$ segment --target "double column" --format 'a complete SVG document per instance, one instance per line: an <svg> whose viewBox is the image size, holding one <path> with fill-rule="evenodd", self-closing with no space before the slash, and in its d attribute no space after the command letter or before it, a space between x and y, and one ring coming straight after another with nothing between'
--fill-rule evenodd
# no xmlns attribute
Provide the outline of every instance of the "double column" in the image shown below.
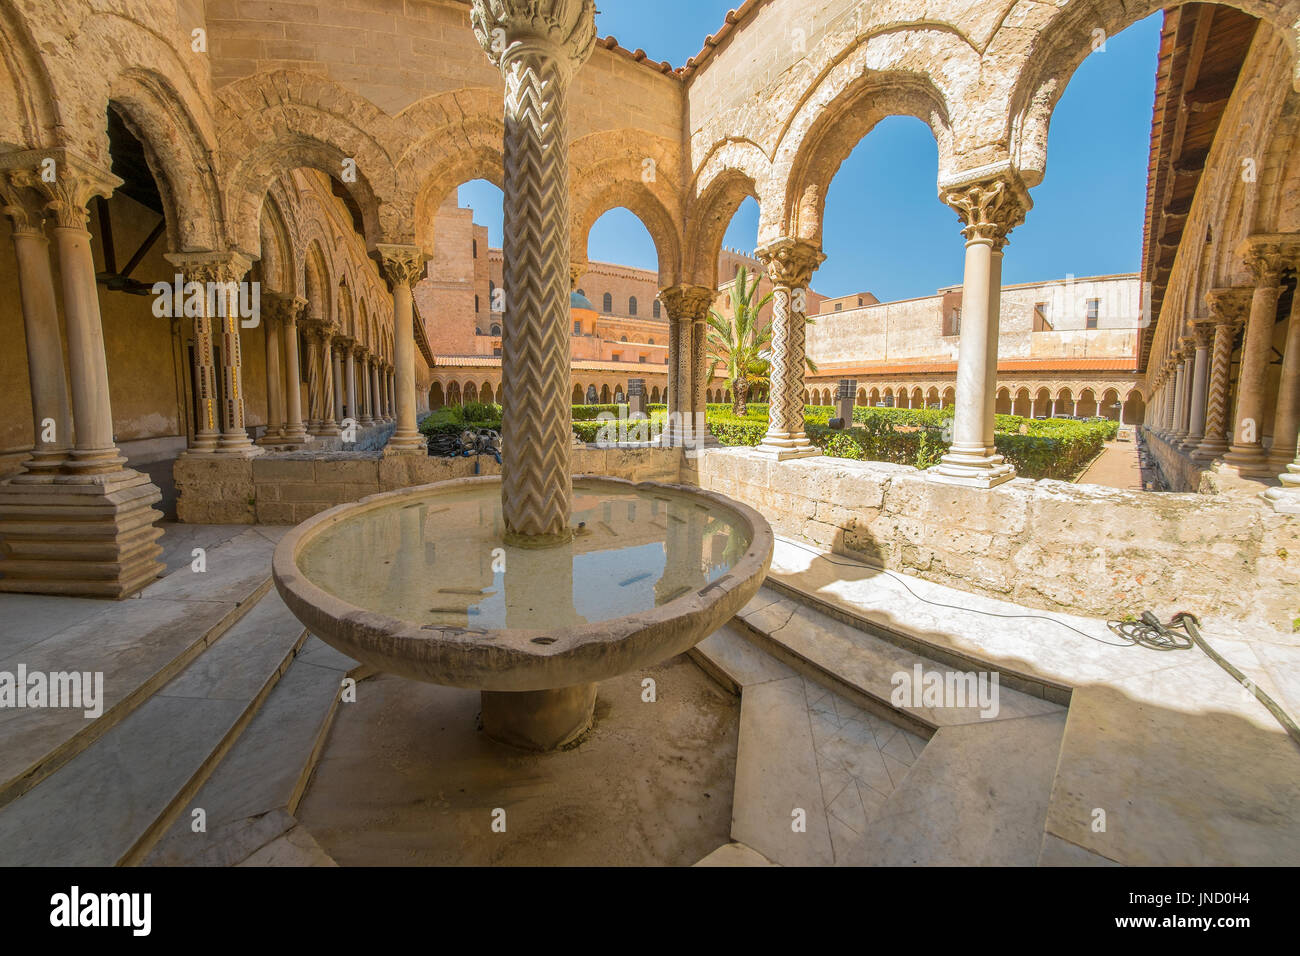
<svg viewBox="0 0 1300 956"><path fill-rule="evenodd" d="M696 449L704 442L707 432L705 408L707 317L716 293L707 286L677 285L660 291L659 298L669 321L668 414L667 444Z"/></svg>
<svg viewBox="0 0 1300 956"><path fill-rule="evenodd" d="M962 299L962 323L959 348L953 442L939 464L927 472L931 480L988 488L1014 478L1015 470L996 450L994 434L1002 259L1009 232L1022 222L1032 203L1019 179L1011 177L984 180L943 191L942 200L955 209L965 226L963 233L967 240Z"/></svg>
<svg viewBox="0 0 1300 956"><path fill-rule="evenodd" d="M576 71L590 55L596 40L592 0L554 0L545 4L473 0L470 21L479 44L504 77L504 284L508 296L502 343L503 445L508 451L502 469L502 516L508 534L532 539L568 537L571 502L570 287L568 88Z"/></svg>
<svg viewBox="0 0 1300 956"><path fill-rule="evenodd" d="M11 171L0 178L0 195L3 199L3 212L11 221L13 242L18 268L19 294L23 316L32 412L34 441L31 458L24 463L26 474L14 480L45 480L60 471L68 459L73 436L73 424L48 241L45 232L43 200L24 184L24 175Z"/></svg>
<svg viewBox="0 0 1300 956"><path fill-rule="evenodd" d="M770 368L769 427L762 441L755 450L779 461L821 455L820 450L811 444L804 431L804 380L806 360L807 290L813 273L825 258L819 248L808 240L783 238L756 251L756 256L763 265L773 286L772 355Z"/></svg>
<svg viewBox="0 0 1300 956"><path fill-rule="evenodd" d="M405 454L424 454L425 442L417 427L415 384L415 363L414 314L412 287L423 277L424 257L417 246L397 244L379 244L378 248L386 277L392 290L394 310L394 353L396 389L396 427L385 446L384 455Z"/></svg>
<svg viewBox="0 0 1300 956"><path fill-rule="evenodd" d="M201 313L193 316L193 335L197 415L196 430L188 453L213 453L235 457L252 457L262 452L248 437L245 420L240 317L236 297L231 294L245 278L251 265L249 257L237 252L204 252L197 253L167 254L166 259L183 274L187 301L202 301ZM216 368L215 353L219 344L220 368ZM221 385L219 395L215 385L218 379Z"/></svg>
<svg viewBox="0 0 1300 956"><path fill-rule="evenodd" d="M281 345L276 350L276 355L284 358L283 393L282 397L283 421L278 444L303 444L309 440L303 421L301 387L301 359L299 351L298 321L306 308L306 300L280 295L268 297L270 321L276 324ZM269 324L267 328L268 338L272 332Z"/></svg>
<svg viewBox="0 0 1300 956"><path fill-rule="evenodd" d="M1180 446L1190 455L1197 450L1204 438L1207 418L1207 408L1210 367L1210 354L1216 323L1211 319L1200 319L1192 323L1190 362L1191 374L1190 409L1187 434Z"/></svg>
<svg viewBox="0 0 1300 956"><path fill-rule="evenodd" d="M1238 399L1230 447L1223 460L1244 477L1270 477L1274 474L1263 445L1268 373L1277 308L1282 289L1281 278L1283 269L1293 264L1300 247L1297 236L1254 236L1242 244L1241 253L1256 278L1243 343L1238 385Z"/></svg>

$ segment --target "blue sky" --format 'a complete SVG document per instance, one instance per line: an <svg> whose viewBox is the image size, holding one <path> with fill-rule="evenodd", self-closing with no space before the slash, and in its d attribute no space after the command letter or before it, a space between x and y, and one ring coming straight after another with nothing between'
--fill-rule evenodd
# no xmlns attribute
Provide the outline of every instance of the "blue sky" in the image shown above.
<svg viewBox="0 0 1300 956"><path fill-rule="evenodd" d="M1140 262L1156 60L1162 14L1156 13L1107 41L1105 49L1094 52L1075 73L1056 110L1049 134L1047 176L1030 194L1035 204L1024 225L1013 231L1004 262L1004 283L1138 271ZM959 220L937 197L937 151L931 132L917 119L893 116L880 123L851 153L828 188L823 248L828 258L812 279L815 290L834 297L867 290L885 301L928 295L962 280L963 246ZM596 23L601 36L613 34L626 49L644 48L650 58L680 65L700 50L704 37L716 30L735 1L703 0L602 0ZM616 208L594 225L588 245L591 259L655 269L655 249L648 233L632 213ZM489 184L478 182L461 187L460 203L474 208L476 221L488 226L491 245L501 244L501 192ZM758 204L746 199L728 229L724 244L749 251L755 244Z"/></svg>

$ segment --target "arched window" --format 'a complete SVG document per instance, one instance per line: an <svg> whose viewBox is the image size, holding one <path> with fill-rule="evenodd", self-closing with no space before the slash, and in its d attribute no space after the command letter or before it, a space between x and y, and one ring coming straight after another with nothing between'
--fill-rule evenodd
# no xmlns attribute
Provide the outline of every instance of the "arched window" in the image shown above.
<svg viewBox="0 0 1300 956"><path fill-rule="evenodd" d="M661 302L656 299L653 303L652 312L655 319L661 318Z"/></svg>
<svg viewBox="0 0 1300 956"><path fill-rule="evenodd" d="M652 345L656 344L655 343L654 337L650 337L647 344Z"/></svg>
<svg viewBox="0 0 1300 956"><path fill-rule="evenodd" d="M612 313L612 294L607 292L603 297L603 311L607 314Z"/></svg>
<svg viewBox="0 0 1300 956"><path fill-rule="evenodd" d="M629 298L629 303L628 308L630 316L637 316L637 300L634 296Z"/></svg>
<svg viewBox="0 0 1300 956"><path fill-rule="evenodd" d="M475 309L476 315L480 310L480 298L476 293L475 298Z"/></svg>
<svg viewBox="0 0 1300 956"><path fill-rule="evenodd" d="M629 340L625 334L624 336L622 336L620 341L624 343L625 343Z"/></svg>
<svg viewBox="0 0 1300 956"><path fill-rule="evenodd" d="M498 336L502 334L502 329L500 325L493 323L490 329L490 335Z"/></svg>

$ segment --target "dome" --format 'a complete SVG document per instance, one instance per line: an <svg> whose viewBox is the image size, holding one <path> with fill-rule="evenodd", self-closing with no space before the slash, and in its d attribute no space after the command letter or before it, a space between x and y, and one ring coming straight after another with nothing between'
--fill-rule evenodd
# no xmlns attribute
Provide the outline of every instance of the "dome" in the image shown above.
<svg viewBox="0 0 1300 956"><path fill-rule="evenodd" d="M583 295L577 291L573 291L570 296L570 308L587 310L592 312L596 311L593 304Z"/></svg>

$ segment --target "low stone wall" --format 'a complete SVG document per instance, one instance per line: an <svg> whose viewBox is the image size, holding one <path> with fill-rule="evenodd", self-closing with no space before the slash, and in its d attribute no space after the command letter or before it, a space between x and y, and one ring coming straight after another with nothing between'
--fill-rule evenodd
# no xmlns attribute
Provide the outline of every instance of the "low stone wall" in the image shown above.
<svg viewBox="0 0 1300 956"><path fill-rule="evenodd" d="M184 456L175 461L174 476L178 492L178 515L181 522L219 524L296 524L328 508L380 492L478 474L499 475L500 467L489 455L476 458L443 458L407 454L384 458L380 452L299 452L267 453L254 459L233 459L216 456ZM599 474L635 480L679 481L679 451L649 448L620 450L587 446L573 449L572 461L574 474Z"/></svg>
<svg viewBox="0 0 1300 956"><path fill-rule="evenodd" d="M1181 451L1148 428L1142 427L1140 431L1142 445L1158 471L1165 486L1169 491L1178 492L1209 493L1209 489L1202 488L1202 479L1207 470L1204 465L1194 462Z"/></svg>
<svg viewBox="0 0 1300 956"><path fill-rule="evenodd" d="M1165 616L1179 609L1257 622L1288 633L1300 610L1300 518L1277 514L1262 502L1234 496L1137 492L1048 480L1017 479L988 491L932 482L921 471L905 466L822 457L777 463L746 448L705 450L693 466L701 486L748 503L768 518L777 533L891 569L1032 607L1111 617L1150 608Z"/></svg>

